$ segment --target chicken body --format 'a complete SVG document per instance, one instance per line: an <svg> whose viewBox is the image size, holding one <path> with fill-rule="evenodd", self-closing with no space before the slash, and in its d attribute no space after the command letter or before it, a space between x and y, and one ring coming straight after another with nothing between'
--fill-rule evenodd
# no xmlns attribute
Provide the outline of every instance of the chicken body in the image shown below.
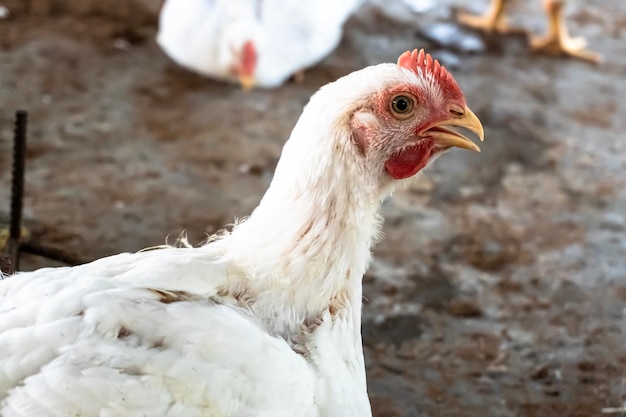
<svg viewBox="0 0 626 417"><path fill-rule="evenodd" d="M337 2L333 0L166 0L161 10L159 32L156 39L164 52L180 65L201 74L215 79L241 83L246 87L254 86L270 88L279 86L296 73L315 64L335 49L341 39L343 24L358 7L363 0L348 0Z"/></svg>
<svg viewBox="0 0 626 417"><path fill-rule="evenodd" d="M584 38L572 38L569 34L563 15L563 10L566 0L543 0L543 5L548 17L548 29L545 35L541 36L532 35L530 39L531 50L556 55L567 55L597 63L602 62L602 57L586 48L587 43ZM487 12L481 16L476 16L463 12L459 14L459 21L463 24L489 32L495 32L503 33L525 31L519 28L512 28L507 22L504 12L505 5L508 0L493 0Z"/></svg>
<svg viewBox="0 0 626 417"><path fill-rule="evenodd" d="M269 334L259 321L232 303L222 301L215 293L226 277L226 271L216 263L217 255L209 247L202 251L171 249L119 255L74 268L46 269L9 278L1 285L0 366L0 413L3 417L22 416L246 416L321 416L313 401L317 377L302 356L294 354L288 343ZM364 408L366 398L359 398L354 406Z"/></svg>
<svg viewBox="0 0 626 417"><path fill-rule="evenodd" d="M198 248L163 248L113 256L72 268L51 268L13 275L0 281L0 413L3 417L66 416L236 417L245 416L335 417L370 416L361 339L362 277L371 259L371 248L380 232L380 200L452 146L478 150L478 146L446 126L464 126L482 138L482 127L450 74L427 55L415 52L402 54L397 64L382 64L357 71L324 87L310 99L284 148L272 184L250 218Z"/></svg>

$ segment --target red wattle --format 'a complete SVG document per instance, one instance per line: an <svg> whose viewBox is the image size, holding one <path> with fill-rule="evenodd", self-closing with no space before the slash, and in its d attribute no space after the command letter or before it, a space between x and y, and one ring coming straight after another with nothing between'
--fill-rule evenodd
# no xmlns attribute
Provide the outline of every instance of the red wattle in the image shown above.
<svg viewBox="0 0 626 417"><path fill-rule="evenodd" d="M385 164L385 168L388 174L395 179L402 179L410 177L414 175L426 166L432 153L433 145L429 140L428 142L408 147L390 157Z"/></svg>

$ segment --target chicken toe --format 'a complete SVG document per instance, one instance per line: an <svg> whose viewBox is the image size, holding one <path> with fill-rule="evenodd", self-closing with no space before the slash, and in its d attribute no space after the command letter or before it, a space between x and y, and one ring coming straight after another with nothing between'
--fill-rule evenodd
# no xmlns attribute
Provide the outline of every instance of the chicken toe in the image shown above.
<svg viewBox="0 0 626 417"><path fill-rule="evenodd" d="M530 42L530 46L533 51L556 55L566 55L597 63L603 62L602 56L586 48L588 42L583 38L572 38L564 21L563 12L564 0L544 0L544 5L548 18L548 29L546 34L542 36L531 36Z"/></svg>
<svg viewBox="0 0 626 417"><path fill-rule="evenodd" d="M462 11L457 14L457 18L460 23L467 26L481 30L488 33L496 32L499 33L517 33L524 32L522 29L509 25L508 20L504 14L504 6L507 0L492 0L491 4L487 12L482 15L478 16Z"/></svg>

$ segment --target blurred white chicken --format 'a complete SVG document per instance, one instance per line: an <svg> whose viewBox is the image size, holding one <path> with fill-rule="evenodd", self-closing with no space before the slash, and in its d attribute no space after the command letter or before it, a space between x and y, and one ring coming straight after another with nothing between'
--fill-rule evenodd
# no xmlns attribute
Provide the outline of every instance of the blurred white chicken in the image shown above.
<svg viewBox="0 0 626 417"><path fill-rule="evenodd" d="M362 277L371 260L371 247L380 234L380 201L451 147L478 150L478 146L449 126L463 126L483 138L483 129L451 75L427 54L415 51L401 55L397 64L382 64L356 71L320 89L309 101L286 144L270 187L250 218L198 248L162 248L104 258L85 265L17 274L0 281L0 414L4 417L64 416L149 417L201 416L222 417L370 417L361 339Z"/></svg>
<svg viewBox="0 0 626 417"><path fill-rule="evenodd" d="M161 10L159 32L156 40L166 54L181 66L215 79L239 82L245 89L254 86L270 88L279 86L296 73L313 65L325 57L336 48L340 41L344 23L358 7L363 0L166 0Z"/></svg>

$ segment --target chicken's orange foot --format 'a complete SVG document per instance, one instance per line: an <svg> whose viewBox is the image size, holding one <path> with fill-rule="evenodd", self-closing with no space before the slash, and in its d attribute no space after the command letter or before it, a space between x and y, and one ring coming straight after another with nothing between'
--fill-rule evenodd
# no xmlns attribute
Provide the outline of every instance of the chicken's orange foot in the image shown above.
<svg viewBox="0 0 626 417"><path fill-rule="evenodd" d="M492 0L492 1L488 10L485 14L478 16L462 11L457 14L457 19L461 24L490 33L496 32L499 33L525 33L524 29L509 25L508 20L504 14L504 5L509 0Z"/></svg>
<svg viewBox="0 0 626 417"><path fill-rule="evenodd" d="M544 5L548 18L548 30L546 35L539 37L531 35L530 46L533 51L556 55L565 55L574 57L600 64L603 60L602 56L586 48L588 42L583 38L572 38L564 21L563 12L564 0L544 0Z"/></svg>
<svg viewBox="0 0 626 417"><path fill-rule="evenodd" d="M544 37L532 37L530 43L531 49L536 52L541 52L553 55L563 55L575 57L595 63L599 63L603 62L603 57L599 54L592 51L586 48L587 41L583 38L581 38L542 36Z"/></svg>

